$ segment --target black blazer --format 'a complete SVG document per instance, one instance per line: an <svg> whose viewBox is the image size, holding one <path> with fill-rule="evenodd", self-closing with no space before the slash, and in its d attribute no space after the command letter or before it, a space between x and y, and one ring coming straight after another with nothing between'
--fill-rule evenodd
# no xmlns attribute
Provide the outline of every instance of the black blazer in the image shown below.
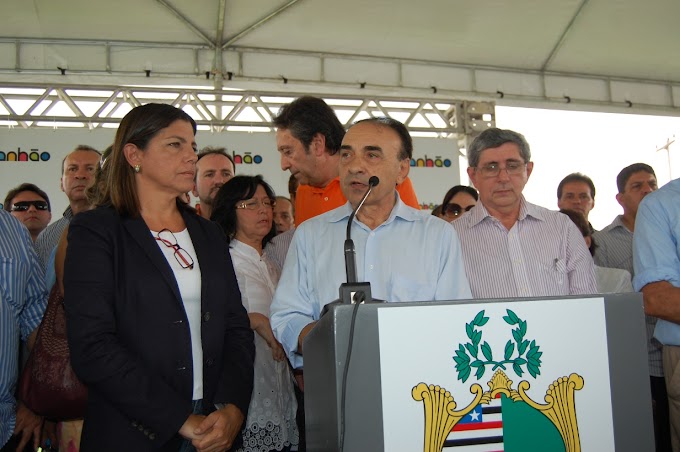
<svg viewBox="0 0 680 452"><path fill-rule="evenodd" d="M64 278L65 304L72 365L77 375L90 389L81 442L81 451L176 451L181 441L178 431L191 412L193 377L191 341L188 322L173 272L142 218L121 217L109 206L78 214L70 223ZM247 313L242 304L225 235L218 226L186 210L182 214L194 246L201 273L201 333L203 352L203 407L213 407L214 403L234 403L246 416L253 385L254 340Z"/></svg>

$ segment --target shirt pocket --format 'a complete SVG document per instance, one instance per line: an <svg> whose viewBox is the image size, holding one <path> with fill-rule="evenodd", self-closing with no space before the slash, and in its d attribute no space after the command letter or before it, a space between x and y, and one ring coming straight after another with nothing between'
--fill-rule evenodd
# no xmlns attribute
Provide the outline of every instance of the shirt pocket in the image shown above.
<svg viewBox="0 0 680 452"><path fill-rule="evenodd" d="M18 312L20 311L23 304L23 300L17 299L15 295L23 292L19 287L21 279L19 276L19 263L16 259L4 257L0 257L0 299L14 308Z"/></svg>
<svg viewBox="0 0 680 452"><path fill-rule="evenodd" d="M424 279L419 280L415 279L411 276L393 276L391 283L391 295L390 299L385 301L399 302L422 301L427 301L434 300L436 287Z"/></svg>
<svg viewBox="0 0 680 452"><path fill-rule="evenodd" d="M542 264L543 272L546 276L547 280L551 283L549 286L553 286L553 283L559 286L564 285L567 280L567 272L566 263L565 259L561 258L555 258L550 261Z"/></svg>

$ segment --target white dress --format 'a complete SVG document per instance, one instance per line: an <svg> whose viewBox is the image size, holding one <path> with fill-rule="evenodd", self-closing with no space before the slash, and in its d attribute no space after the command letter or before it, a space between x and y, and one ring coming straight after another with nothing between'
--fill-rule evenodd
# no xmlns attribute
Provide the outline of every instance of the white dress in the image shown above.
<svg viewBox="0 0 680 452"><path fill-rule="evenodd" d="M268 452L274 450L280 450L287 446L296 446L300 440L296 424L296 415L297 405L293 388L294 380L287 361L275 361L272 356L271 348L259 334L254 333L256 350L254 369L254 386L247 419L243 432L243 446L239 451L252 452ZM269 318L269 310L280 274L276 265L263 256L261 257L255 249L237 240L231 240L230 251L243 303L248 313L259 313Z"/></svg>

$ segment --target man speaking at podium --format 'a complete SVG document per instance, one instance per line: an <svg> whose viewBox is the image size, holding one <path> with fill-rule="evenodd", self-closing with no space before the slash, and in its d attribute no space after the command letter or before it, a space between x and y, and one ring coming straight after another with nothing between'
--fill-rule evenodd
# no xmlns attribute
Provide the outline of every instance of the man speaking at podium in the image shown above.
<svg viewBox="0 0 680 452"><path fill-rule="evenodd" d="M304 222L296 230L271 307L271 324L275 335L283 346L294 368L302 368L303 340L319 319L323 306L338 299L340 285L346 281L343 243L348 220L369 189L369 178L373 188L358 212L350 232L356 246L357 280L370 283L373 298L390 302L470 299L471 295L462 260L460 243L453 227L445 221L405 205L394 188L408 176L413 147L411 138L404 124L390 118L370 118L353 124L344 137L340 151L339 174L341 189L348 201L345 205Z"/></svg>

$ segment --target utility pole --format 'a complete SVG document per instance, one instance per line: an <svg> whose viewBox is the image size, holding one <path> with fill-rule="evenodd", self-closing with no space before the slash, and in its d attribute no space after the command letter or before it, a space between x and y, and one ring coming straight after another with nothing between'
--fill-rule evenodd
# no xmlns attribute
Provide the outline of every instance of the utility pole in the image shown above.
<svg viewBox="0 0 680 452"><path fill-rule="evenodd" d="M656 149L657 152L664 150L666 151L667 155L668 166L669 172L669 180L673 180L671 161L670 154L670 147L675 141L675 136L674 134L672 138L668 138L666 144Z"/></svg>

